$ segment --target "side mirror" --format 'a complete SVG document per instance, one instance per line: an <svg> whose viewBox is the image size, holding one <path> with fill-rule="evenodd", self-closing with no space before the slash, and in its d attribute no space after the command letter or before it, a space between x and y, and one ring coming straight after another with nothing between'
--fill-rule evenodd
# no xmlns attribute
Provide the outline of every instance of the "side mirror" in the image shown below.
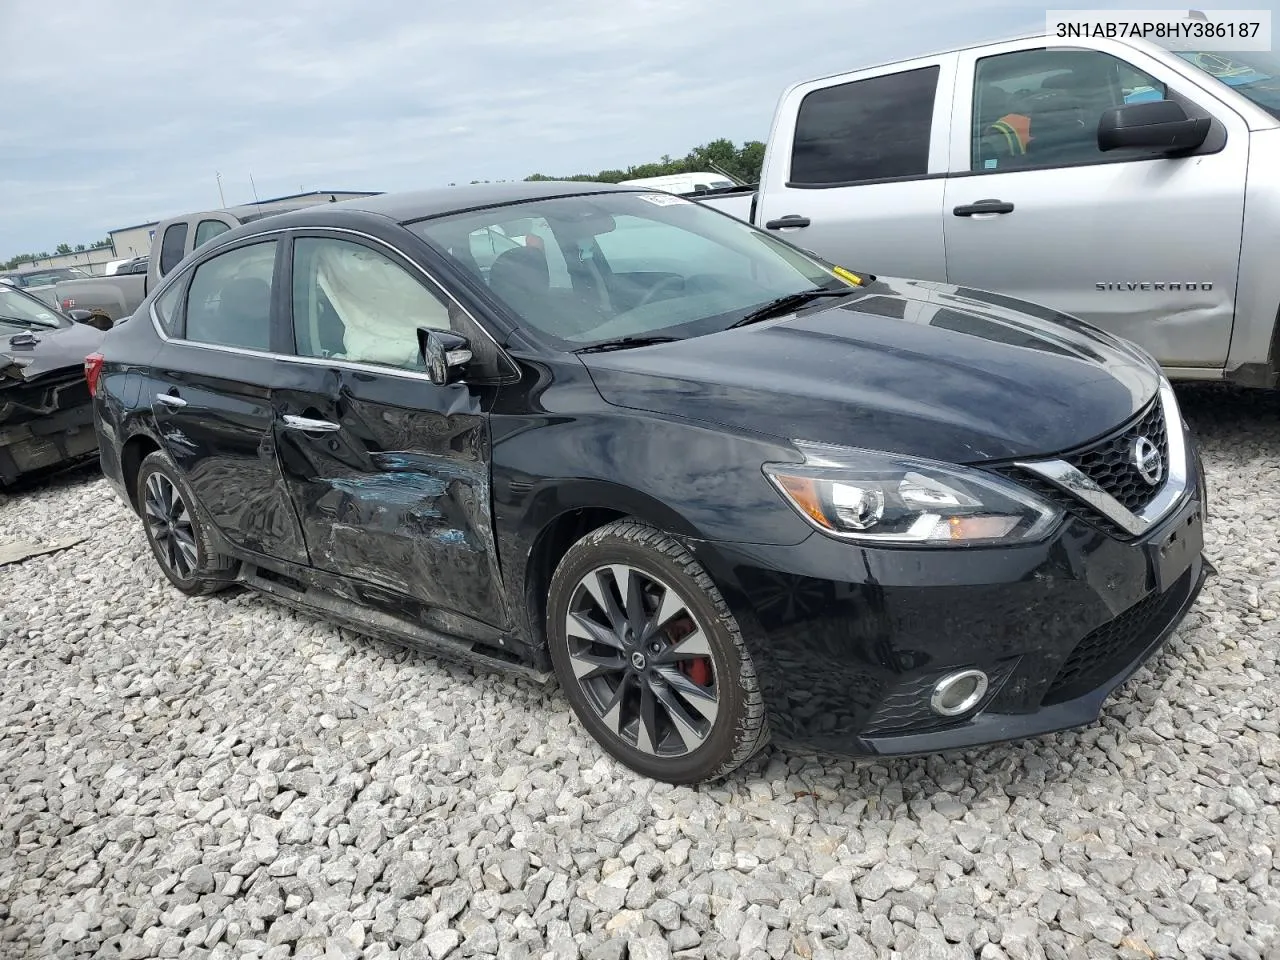
<svg viewBox="0 0 1280 960"><path fill-rule="evenodd" d="M67 316L75 322L85 324L104 331L111 329L114 325L112 320L104 315L94 311L76 308L66 311Z"/></svg>
<svg viewBox="0 0 1280 960"><path fill-rule="evenodd" d="M1098 148L1104 152L1117 149L1136 148L1158 149L1173 153L1194 150L1203 144L1210 132L1212 121L1208 118L1190 119L1177 101L1161 100L1130 104L1106 110L1100 118L1097 131Z"/></svg>
<svg viewBox="0 0 1280 960"><path fill-rule="evenodd" d="M471 360L473 355L466 338L450 332L419 327L417 331L420 352L429 377L436 385L446 385L460 381L464 375L466 366Z"/></svg>

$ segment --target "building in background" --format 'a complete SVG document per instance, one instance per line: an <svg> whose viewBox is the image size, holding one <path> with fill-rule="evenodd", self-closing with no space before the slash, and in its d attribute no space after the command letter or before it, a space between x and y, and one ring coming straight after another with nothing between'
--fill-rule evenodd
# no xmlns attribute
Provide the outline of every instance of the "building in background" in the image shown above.
<svg viewBox="0 0 1280 960"><path fill-rule="evenodd" d="M17 265L14 272L25 272L53 267L75 266L95 275L103 275L108 263L118 260L149 255L159 220L108 231L111 245L68 254L57 255ZM375 195L379 192L333 191L310 191L297 194L223 208L227 212L239 215L256 212L281 212L325 202L336 202Z"/></svg>
<svg viewBox="0 0 1280 960"><path fill-rule="evenodd" d="M116 259L111 246L103 246L65 254L60 254L38 260L26 261L16 266L11 272L21 273L65 267L77 267L89 274L102 274L107 263Z"/></svg>

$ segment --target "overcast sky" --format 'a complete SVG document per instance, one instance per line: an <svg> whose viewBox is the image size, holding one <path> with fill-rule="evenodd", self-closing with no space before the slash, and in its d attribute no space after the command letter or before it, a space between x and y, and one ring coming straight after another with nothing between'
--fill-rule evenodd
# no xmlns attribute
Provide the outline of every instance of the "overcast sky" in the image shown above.
<svg viewBox="0 0 1280 960"><path fill-rule="evenodd" d="M260 199L313 189L400 190L481 179L518 179L530 173L573 174L675 156L713 138L765 139L777 97L788 82L1043 26L1045 7L991 0L917 0L909 3L815 0L650 0L429 3L396 0L320 3L297 0L207 0L201 4L131 0L6 0L0 62L4 107L0 128L0 258L104 238L108 230L221 205L215 174L220 171L227 205L252 200L251 174ZM1117 7L1095 0L1081 7Z"/></svg>

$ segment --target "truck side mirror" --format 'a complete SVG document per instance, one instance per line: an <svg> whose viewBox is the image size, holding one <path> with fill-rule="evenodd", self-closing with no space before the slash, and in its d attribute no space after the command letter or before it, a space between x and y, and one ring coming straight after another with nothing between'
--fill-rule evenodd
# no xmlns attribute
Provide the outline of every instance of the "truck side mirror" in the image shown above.
<svg viewBox="0 0 1280 960"><path fill-rule="evenodd" d="M91 326L104 331L111 329L114 325L111 319L98 312L77 308L68 310L66 314L73 321Z"/></svg>
<svg viewBox="0 0 1280 960"><path fill-rule="evenodd" d="M1133 103L1108 109L1100 117L1097 132L1098 148L1104 152L1119 149L1145 148L1162 150L1167 153L1178 153L1193 150L1202 145L1210 132L1212 121L1208 118L1190 119L1178 102L1168 100Z"/></svg>

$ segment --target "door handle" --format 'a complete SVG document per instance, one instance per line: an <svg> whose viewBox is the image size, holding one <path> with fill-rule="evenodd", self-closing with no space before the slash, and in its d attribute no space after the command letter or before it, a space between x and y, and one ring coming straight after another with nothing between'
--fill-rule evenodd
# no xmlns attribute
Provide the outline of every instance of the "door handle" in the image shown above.
<svg viewBox="0 0 1280 960"><path fill-rule="evenodd" d="M341 429L341 425L330 421L313 419L291 415L284 415L282 418L285 428L302 432L313 433L320 433L335 432Z"/></svg>
<svg viewBox="0 0 1280 960"><path fill-rule="evenodd" d="M809 218L796 215L788 215L781 218L768 221L765 225L766 229L773 230L791 228L800 228L809 226L811 222Z"/></svg>
<svg viewBox="0 0 1280 960"><path fill-rule="evenodd" d="M187 405L187 401L176 394L157 394L155 400L163 405L173 408L179 408Z"/></svg>
<svg viewBox="0 0 1280 960"><path fill-rule="evenodd" d="M954 215L962 217L969 217L981 214L1005 214L1013 212L1015 208L1014 203L993 199L985 199L971 204L956 206L953 210Z"/></svg>

